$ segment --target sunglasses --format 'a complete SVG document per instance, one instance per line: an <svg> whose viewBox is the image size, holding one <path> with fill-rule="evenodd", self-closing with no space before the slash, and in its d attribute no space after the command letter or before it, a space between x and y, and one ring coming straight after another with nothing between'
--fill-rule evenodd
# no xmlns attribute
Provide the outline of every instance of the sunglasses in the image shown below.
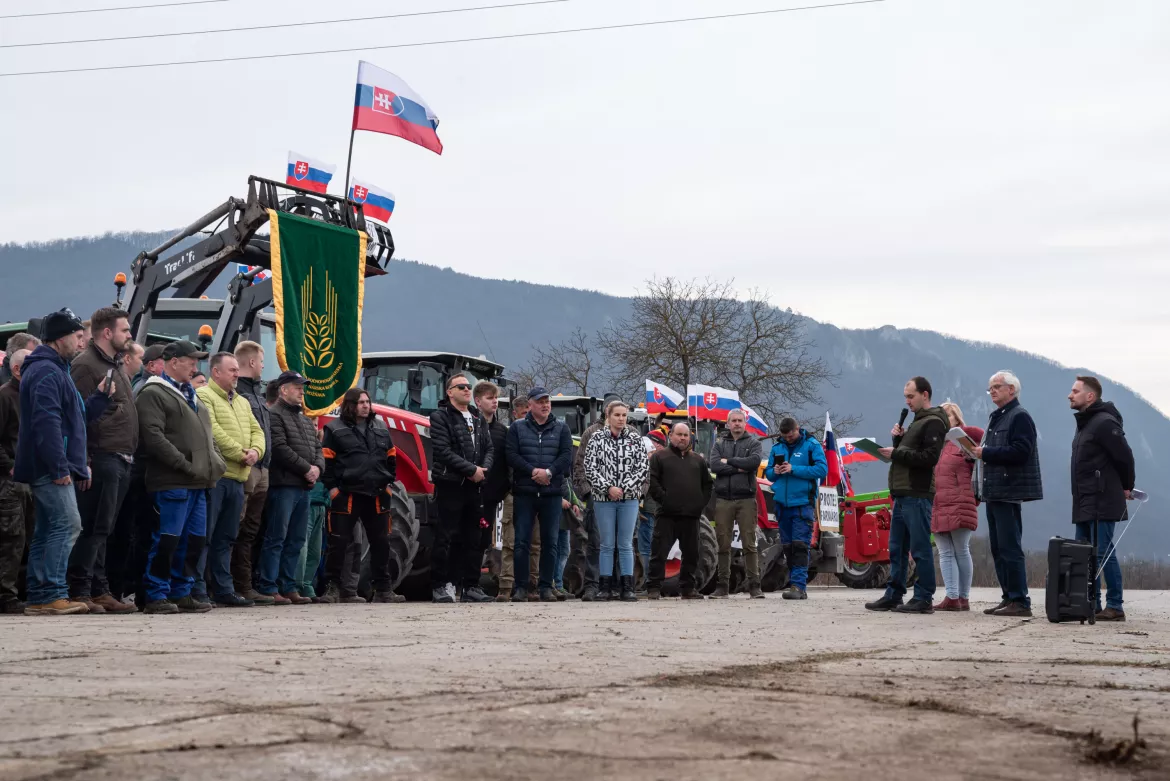
<svg viewBox="0 0 1170 781"><path fill-rule="evenodd" d="M470 384L462 383L460 384L456 384L449 387L460 390L468 390L472 387Z"/></svg>

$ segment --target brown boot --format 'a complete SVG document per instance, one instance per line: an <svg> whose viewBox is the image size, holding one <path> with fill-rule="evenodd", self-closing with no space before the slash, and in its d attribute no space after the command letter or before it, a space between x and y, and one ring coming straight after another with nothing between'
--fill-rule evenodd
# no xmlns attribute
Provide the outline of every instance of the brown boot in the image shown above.
<svg viewBox="0 0 1170 781"><path fill-rule="evenodd" d="M1029 618L1033 616L1031 609L1022 603L1016 602L1009 602L1007 605L993 612L991 615L1002 617Z"/></svg>
<svg viewBox="0 0 1170 781"><path fill-rule="evenodd" d="M62 599L58 599L51 603L37 605L33 604L27 604L24 611L26 615L56 615L83 614L88 612L88 606L84 603Z"/></svg>
<svg viewBox="0 0 1170 781"><path fill-rule="evenodd" d="M311 604L312 600L309 598L301 596L298 591L294 590L281 595L293 605L304 605Z"/></svg>
<svg viewBox="0 0 1170 781"><path fill-rule="evenodd" d="M137 609L135 605L121 602L114 598L112 594L107 593L91 600L93 604L103 608L105 613L114 614L123 614L135 612Z"/></svg>
<svg viewBox="0 0 1170 781"><path fill-rule="evenodd" d="M1099 622L1105 621L1116 622L1124 622L1126 619L1125 613L1121 610L1106 607L1104 610L1096 613L1095 620Z"/></svg>
<svg viewBox="0 0 1170 781"><path fill-rule="evenodd" d="M106 612L104 608L95 602L89 597L70 597L70 601L83 604L85 605L89 614L103 614Z"/></svg>

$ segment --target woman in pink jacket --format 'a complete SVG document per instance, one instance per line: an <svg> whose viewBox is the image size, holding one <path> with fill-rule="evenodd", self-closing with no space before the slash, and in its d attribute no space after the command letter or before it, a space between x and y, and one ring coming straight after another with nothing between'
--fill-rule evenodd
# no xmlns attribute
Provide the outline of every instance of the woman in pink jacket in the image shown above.
<svg viewBox="0 0 1170 781"><path fill-rule="evenodd" d="M947 441L935 470L935 495L933 505L931 528L939 554L939 562L947 597L933 608L938 611L968 611L973 566L969 546L970 539L977 527L978 517L978 504L973 492L971 477L975 462L968 460L956 443ZM965 425L960 408L949 400L941 405L947 414L952 427L961 427L972 441L980 443L984 433L982 429Z"/></svg>

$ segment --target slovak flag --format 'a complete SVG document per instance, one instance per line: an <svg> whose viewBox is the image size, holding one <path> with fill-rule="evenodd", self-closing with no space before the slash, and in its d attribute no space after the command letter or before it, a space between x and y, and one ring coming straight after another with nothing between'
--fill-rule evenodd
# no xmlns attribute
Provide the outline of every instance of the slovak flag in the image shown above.
<svg viewBox="0 0 1170 781"><path fill-rule="evenodd" d="M359 61L352 130L364 130L398 136L439 154L443 148L437 134L438 118L422 98L399 77L364 61Z"/></svg>
<svg viewBox="0 0 1170 781"><path fill-rule="evenodd" d="M363 205L365 217L374 219L384 223L388 222L393 212L395 204L395 196L390 192L355 179L350 187L349 199L354 202Z"/></svg>
<svg viewBox="0 0 1170 781"><path fill-rule="evenodd" d="M319 193L326 193L328 185L335 171L335 166L324 163L303 155L290 151L288 155L288 163L286 179L286 184Z"/></svg>
<svg viewBox="0 0 1170 781"><path fill-rule="evenodd" d="M258 283L270 278L272 276L270 271L265 269L258 272L253 278L253 284ZM246 274L256 267L245 264L237 264L237 274Z"/></svg>
<svg viewBox="0 0 1170 781"><path fill-rule="evenodd" d="M694 384L687 386L688 416L700 420L710 420L725 421L729 412L742 407L737 391L711 386Z"/></svg>
<svg viewBox="0 0 1170 781"><path fill-rule="evenodd" d="M768 436L769 427L752 409L745 404L740 405L746 417L746 430L757 437L764 438Z"/></svg>
<svg viewBox="0 0 1170 781"><path fill-rule="evenodd" d="M839 441L839 451L842 465L849 465L868 462L878 462L877 458L855 447L854 443L861 438L844 438Z"/></svg>
<svg viewBox="0 0 1170 781"><path fill-rule="evenodd" d="M647 412L654 414L676 411L684 400L683 395L659 383L646 379L646 387L645 408Z"/></svg>
<svg viewBox="0 0 1170 781"><path fill-rule="evenodd" d="M832 427L829 414L827 411L823 447L828 467L828 472L822 483L823 487L834 488L844 481L847 495L852 496L853 492L848 475L842 467L841 459L836 440Z"/></svg>

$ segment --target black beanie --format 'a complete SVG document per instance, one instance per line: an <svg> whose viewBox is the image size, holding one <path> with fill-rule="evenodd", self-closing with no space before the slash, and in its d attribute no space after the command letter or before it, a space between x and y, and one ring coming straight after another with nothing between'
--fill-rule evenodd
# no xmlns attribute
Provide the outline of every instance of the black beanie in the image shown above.
<svg viewBox="0 0 1170 781"><path fill-rule="evenodd" d="M74 333L84 330L82 322L68 307L45 316L42 325L44 342L52 342Z"/></svg>

